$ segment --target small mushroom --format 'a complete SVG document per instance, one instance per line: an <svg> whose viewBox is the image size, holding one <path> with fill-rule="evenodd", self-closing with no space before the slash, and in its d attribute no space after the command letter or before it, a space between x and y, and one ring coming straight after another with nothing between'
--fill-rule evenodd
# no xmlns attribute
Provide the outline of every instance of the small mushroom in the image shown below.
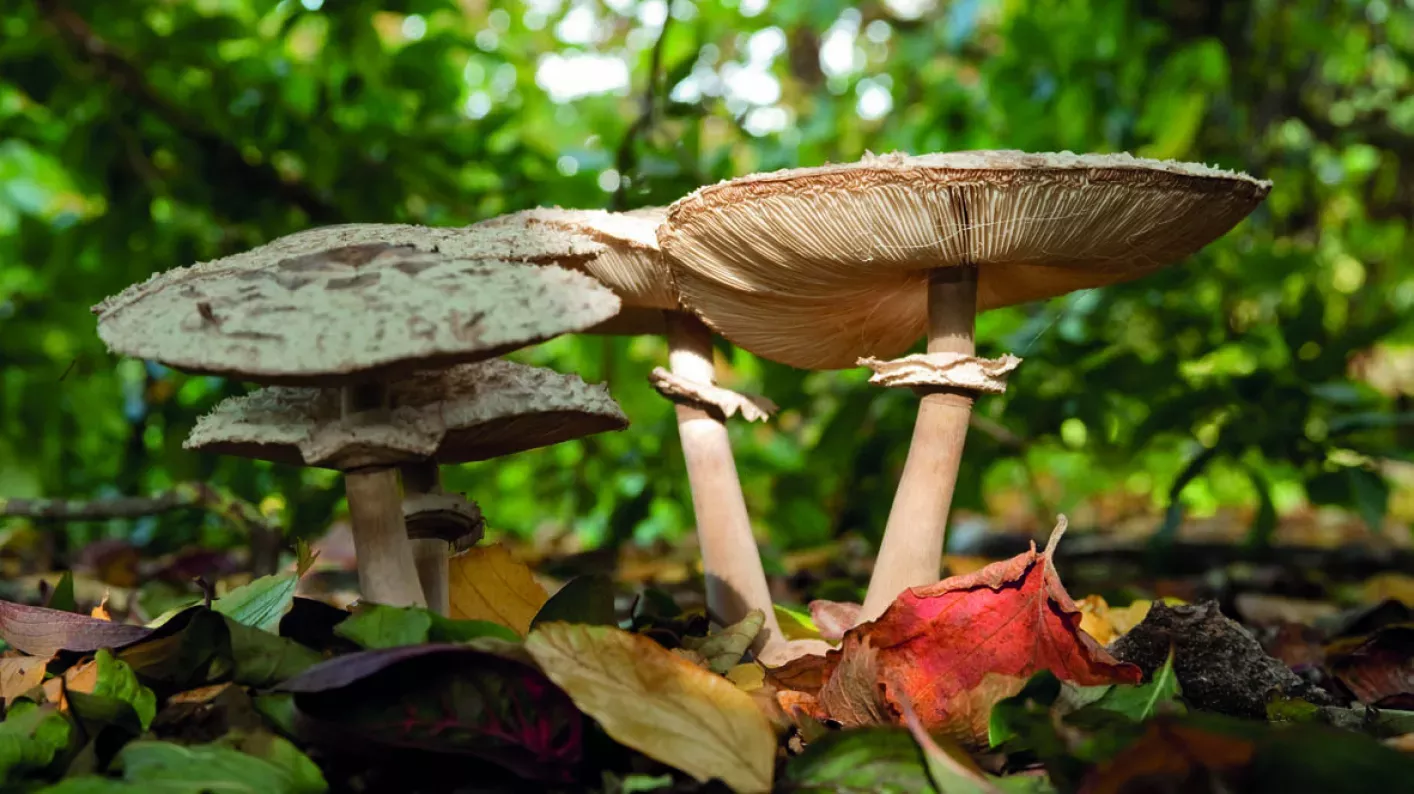
<svg viewBox="0 0 1414 794"><path fill-rule="evenodd" d="M767 618L755 646L758 651L782 639L743 496L724 419L739 413L749 421L765 420L777 407L764 397L736 393L716 385L711 331L695 313L683 309L676 284L658 246L657 229L666 216L663 208L649 208L626 212L541 208L492 219L483 225L528 228L551 226L589 237L606 250L578 266L612 289L623 300L621 313L583 333L624 335L665 334L669 349L669 369L654 368L649 380L659 392L676 403L678 426L687 467L707 583L707 606L714 616L731 625L758 608Z"/></svg>
<svg viewBox="0 0 1414 794"><path fill-rule="evenodd" d="M1186 257L1227 232L1263 200L1271 183L1201 165L1138 159L1125 155L1027 154L1010 150L865 157L861 162L754 175L706 187L672 205L659 235L686 305L700 312L715 331L749 351L796 367L821 369L871 366L875 383L912 388L922 396L916 427L860 619L873 620L905 589L936 582L949 509L975 393L999 393L1020 360L1011 356L988 360L974 355L974 317L977 312L1136 278ZM928 352L893 361L878 360L904 353L922 335Z"/></svg>
<svg viewBox="0 0 1414 794"><path fill-rule="evenodd" d="M317 435L315 459L337 460L345 481L364 598L394 605L424 604L401 511L395 464L428 444L428 437L395 422L387 385L417 371L488 358L605 320L617 312L620 300L590 277L554 266L530 267L497 260L457 258L498 251L523 261L539 261L521 253L528 247L544 258L593 256L600 247L585 239L547 228L531 236L515 230L496 232L399 226L351 225L305 231L233 257L161 273L95 306L100 336L113 352L158 361L184 371L227 376L266 383L338 389L339 433Z"/></svg>
<svg viewBox="0 0 1414 794"><path fill-rule="evenodd" d="M373 450L368 442L361 444L353 437L363 429L349 426L340 410L338 390L295 387L269 387L225 400L199 421L185 444L187 448L298 465L345 469L344 451L360 447L360 461L375 453L381 465L399 467L403 485L402 510L427 605L445 615L448 609L447 556L451 545L468 546L478 541L482 530L481 510L462 495L443 492L438 465L487 460L628 426L628 421L604 386L587 384L577 376L497 359L419 373L387 385L390 409L385 436L405 441Z"/></svg>

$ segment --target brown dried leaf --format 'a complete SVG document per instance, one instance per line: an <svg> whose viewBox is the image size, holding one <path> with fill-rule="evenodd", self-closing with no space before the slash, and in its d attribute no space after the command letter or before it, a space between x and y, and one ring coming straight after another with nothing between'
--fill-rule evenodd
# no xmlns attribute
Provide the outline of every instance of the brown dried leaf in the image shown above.
<svg viewBox="0 0 1414 794"><path fill-rule="evenodd" d="M52 657L9 657L0 659L0 693L7 709L13 699L29 691L43 683L47 665Z"/></svg>

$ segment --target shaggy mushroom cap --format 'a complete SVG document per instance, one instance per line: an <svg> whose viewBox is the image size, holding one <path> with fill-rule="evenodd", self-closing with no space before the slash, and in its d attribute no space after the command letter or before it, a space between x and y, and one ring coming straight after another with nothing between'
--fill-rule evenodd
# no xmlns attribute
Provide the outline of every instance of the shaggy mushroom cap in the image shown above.
<svg viewBox="0 0 1414 794"><path fill-rule="evenodd" d="M372 426L341 418L340 395L335 389L275 386L225 400L200 420L184 444L185 448L292 464L344 470L372 465L393 465L431 459L443 465L486 460L628 426L627 418L604 386L587 384L577 376L496 359L420 373L388 385L391 413L388 422Z"/></svg>
<svg viewBox="0 0 1414 794"><path fill-rule="evenodd" d="M618 335L663 334L665 329L661 311L680 309L678 292L670 269L662 258L656 231L666 218L666 208L646 208L625 212L548 207L522 211L491 219L477 225L489 228L517 228L532 231L538 228L550 228L589 239L604 248L599 254L575 265L613 290L623 300L623 308L617 317L586 331L590 333Z"/></svg>
<svg viewBox="0 0 1414 794"><path fill-rule="evenodd" d="M425 369L490 358L565 333L578 331L616 315L621 302L611 291L581 273L552 266L537 267L497 260L459 258L386 242L339 245L326 239L310 253L295 253L288 245L272 244L240 256L165 272L96 306L99 335L113 352L162 362L185 371L218 374L269 383L332 386L363 378L390 378Z"/></svg>
<svg viewBox="0 0 1414 794"><path fill-rule="evenodd" d="M1182 259L1226 233L1262 201L1271 185L1246 175L1195 164L1140 159L1125 155L1029 154L1010 150L911 155L868 156L860 162L747 176L701 189L672 205L658 234L685 304L724 337L753 352L794 366L823 369L852 367L861 356L897 356L924 334L927 324L926 287L928 271L945 266L978 265L978 311L1005 306L1133 279Z"/></svg>

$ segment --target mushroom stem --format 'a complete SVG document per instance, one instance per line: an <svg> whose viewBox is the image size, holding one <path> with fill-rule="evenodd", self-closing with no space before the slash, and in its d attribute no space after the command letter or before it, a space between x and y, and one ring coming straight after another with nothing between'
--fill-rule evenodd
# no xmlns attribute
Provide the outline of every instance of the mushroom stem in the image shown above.
<svg viewBox="0 0 1414 794"><path fill-rule="evenodd" d="M947 387L923 390L911 444L857 624L878 618L905 589L939 582L946 527L973 404L971 392ZM929 273L928 298L929 319L928 352L975 353L974 324L976 310L977 266L958 266L934 269Z"/></svg>
<svg viewBox="0 0 1414 794"><path fill-rule="evenodd" d="M783 640L774 612L771 596L748 515L725 423L701 408L679 403L676 407L677 422L686 464L706 577L706 597L709 613L730 624L742 619L753 609L762 609L766 621L753 646L758 652ZM711 331L698 318L686 312L665 312L671 371L677 375L706 384L715 384Z"/></svg>
<svg viewBox="0 0 1414 794"><path fill-rule="evenodd" d="M401 498L396 469L384 466L371 466L345 471L344 477L362 598L372 602L396 606L425 606L410 542L407 537L401 506ZM343 418L384 422L388 411L388 395L385 387L377 382L344 386L341 393Z"/></svg>
<svg viewBox="0 0 1414 794"><path fill-rule="evenodd" d="M448 563L451 545L441 538L410 538L415 565L423 594L430 609L445 617L450 612ZM442 494L439 464L434 459L401 465L400 470L405 497L412 494Z"/></svg>

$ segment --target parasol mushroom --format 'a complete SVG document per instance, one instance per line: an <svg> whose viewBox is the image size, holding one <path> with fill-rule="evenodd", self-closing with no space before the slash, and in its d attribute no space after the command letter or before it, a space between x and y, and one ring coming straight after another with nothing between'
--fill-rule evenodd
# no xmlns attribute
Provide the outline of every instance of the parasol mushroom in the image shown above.
<svg viewBox="0 0 1414 794"><path fill-rule="evenodd" d="M913 388L921 397L915 431L859 621L875 619L904 589L937 582L946 523L975 393L1000 393L1020 358L981 359L974 354L974 315L979 311L1130 280L1182 259L1226 233L1262 201L1271 183L1207 166L1139 159L1126 155L1028 154L1009 150L865 157L861 162L754 175L703 188L673 204L659 235L686 305L700 312L716 332L749 351L793 366L821 369L869 366L876 384ZM888 361L921 337L927 338L927 352Z"/></svg>
<svg viewBox="0 0 1414 794"><path fill-rule="evenodd" d="M550 226L587 236L606 249L578 266L615 291L624 305L616 317L588 329L584 333L626 335L665 334L669 349L669 368L656 367L648 378L658 392L676 403L677 422L687 467L707 585L707 606L715 617L731 625L758 608L767 617L756 644L758 652L782 638L743 496L724 420L739 413L749 421L764 421L777 407L766 398L741 394L716 385L710 331L698 316L682 307L674 280L658 246L657 229L666 216L663 208L648 208L625 212L542 208L510 214L482 224L528 228Z"/></svg>
<svg viewBox="0 0 1414 794"><path fill-rule="evenodd" d="M602 321L618 311L619 300L594 280L558 267L527 267L497 260L459 258L499 252L517 255L524 245L566 256L592 256L597 246L552 229L530 236L515 230L496 232L398 226L352 225L304 231L237 256L162 273L95 306L100 336L113 352L157 361L187 372L223 375L270 384L338 388L342 432L320 437L330 445L315 457L341 460L365 599L392 605L424 604L400 506L396 474L388 460L388 450L419 447L393 423L387 384L421 370L485 359Z"/></svg>
<svg viewBox="0 0 1414 794"><path fill-rule="evenodd" d="M430 607L445 615L448 607L447 556L451 545L468 546L479 540L483 524L479 508L460 495L442 491L438 466L491 459L628 426L627 420L604 386L586 384L577 376L497 359L419 373L386 387L392 409L388 422L389 434L401 440L396 446L362 452L360 462L373 452L381 464L400 467L404 491L402 506L424 594ZM185 444L186 448L284 463L346 470L343 451L356 447L342 418L338 390L275 386L225 400L198 422Z"/></svg>

